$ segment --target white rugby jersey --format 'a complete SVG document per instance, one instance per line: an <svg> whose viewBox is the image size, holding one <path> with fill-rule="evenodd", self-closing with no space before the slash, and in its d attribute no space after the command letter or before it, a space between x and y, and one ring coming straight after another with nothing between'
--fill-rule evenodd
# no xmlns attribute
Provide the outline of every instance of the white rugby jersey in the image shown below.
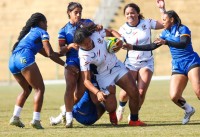
<svg viewBox="0 0 200 137"><path fill-rule="evenodd" d="M80 48L79 49L79 53L80 65L81 71L85 71L90 70L90 64L93 64L97 66L97 70L98 74L102 74L102 73L107 71L113 68L118 61L118 60L115 54L109 53L108 53L106 45L106 40L105 42L104 38L106 35L106 34L105 30L100 30L102 31L94 32L90 37L94 43L94 47L92 50L88 51L84 50Z"/></svg>
<svg viewBox="0 0 200 137"><path fill-rule="evenodd" d="M156 25L156 21L151 19L140 19L140 20L139 24L135 27L128 25L128 23L123 24L120 28L119 31L120 34L126 39L127 43L134 45L138 45L150 44L151 42L151 29L155 29ZM137 61L145 61L151 59L153 56L151 51L140 51L130 50L128 51L128 55L127 57L131 60L136 62Z"/></svg>

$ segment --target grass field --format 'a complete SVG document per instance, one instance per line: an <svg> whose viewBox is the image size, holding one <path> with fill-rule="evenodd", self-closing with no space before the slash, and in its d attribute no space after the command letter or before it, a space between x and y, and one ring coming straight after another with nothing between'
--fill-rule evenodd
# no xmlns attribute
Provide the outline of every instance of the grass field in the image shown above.
<svg viewBox="0 0 200 137"><path fill-rule="evenodd" d="M46 86L45 98L41 117L42 123L45 128L44 130L37 130L30 127L29 124L32 118L33 104L33 97L34 93L29 97L25 105L21 115L22 120L26 126L24 129L8 125L9 120L12 115L15 102L17 95L20 91L20 87L16 85L8 86L0 86L0 101L1 99L0 108L0 136L18 137L35 136L49 137L54 136L81 137L79 136L90 137L134 137L138 136L141 137L158 137L162 136L167 137L194 137L200 136L199 128L200 124L200 111L199 102L191 88L189 83L184 93L184 97L186 98L188 102L196 108L196 112L188 125L181 125L181 120L183 116L183 111L176 106L170 101L168 92L169 88L169 81L152 81L149 89L147 95L146 100L140 112L140 119L146 122L149 125L146 127L129 127L127 124L127 117L129 113L128 107L126 108L124 118L122 122L116 127L111 126L109 122L108 114L105 113L101 119L91 126L84 126L74 121L74 128L70 129L66 129L61 125L55 127L49 126L49 116L56 116L59 112L59 106L63 104L64 85L50 85ZM119 94L119 88L116 93Z"/></svg>

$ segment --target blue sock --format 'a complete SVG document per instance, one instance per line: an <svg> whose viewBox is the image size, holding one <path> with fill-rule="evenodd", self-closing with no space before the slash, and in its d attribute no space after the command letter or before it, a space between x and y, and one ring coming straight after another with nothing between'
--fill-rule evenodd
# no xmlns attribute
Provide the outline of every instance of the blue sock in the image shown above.
<svg viewBox="0 0 200 137"><path fill-rule="evenodd" d="M137 121L138 119L138 114L131 114L130 119L132 121Z"/></svg>
<svg viewBox="0 0 200 137"><path fill-rule="evenodd" d="M123 102L120 101L119 104L122 108L123 107L126 105L127 101Z"/></svg>

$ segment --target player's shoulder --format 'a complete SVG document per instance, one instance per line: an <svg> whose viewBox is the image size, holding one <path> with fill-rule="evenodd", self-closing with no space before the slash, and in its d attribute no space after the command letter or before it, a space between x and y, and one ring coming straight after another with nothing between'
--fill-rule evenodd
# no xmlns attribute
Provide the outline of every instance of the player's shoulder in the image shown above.
<svg viewBox="0 0 200 137"><path fill-rule="evenodd" d="M45 30L39 27L35 27L31 29L33 33L37 33L43 35L48 35L48 32Z"/></svg>
<svg viewBox="0 0 200 137"><path fill-rule="evenodd" d="M186 25L181 25L179 28L180 31L185 30L191 31L190 30Z"/></svg>
<svg viewBox="0 0 200 137"><path fill-rule="evenodd" d="M90 19L81 19L81 22L89 23L90 22L94 22Z"/></svg>

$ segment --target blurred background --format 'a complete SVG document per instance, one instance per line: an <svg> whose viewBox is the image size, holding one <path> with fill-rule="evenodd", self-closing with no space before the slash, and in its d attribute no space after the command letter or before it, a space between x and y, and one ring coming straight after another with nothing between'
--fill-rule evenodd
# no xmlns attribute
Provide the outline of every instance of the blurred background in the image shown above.
<svg viewBox="0 0 200 137"><path fill-rule="evenodd" d="M15 81L9 71L8 66L8 60L11 53L12 46L16 41L22 28L32 13L36 12L40 12L44 14L47 18L48 24L48 32L50 36L50 42L55 52L58 50L58 42L57 38L59 29L63 27L69 20L66 12L68 3L72 1L66 0L23 0L19 0L15 1L11 0L1 0L0 3L0 44L0 82L9 84ZM82 18L89 18L93 20L96 24L102 24L106 28L110 28L118 30L121 25L125 23L125 18L123 14L123 9L126 4L132 2L136 3L140 8L141 12L145 18L151 18L156 20L160 20L161 18L159 10L156 5L155 0L93 0L73 0L80 3L81 3L83 7ZM192 41L194 50L200 55L199 43L200 21L200 15L199 11L200 0L166 0L166 9L168 10L172 9L176 11L182 20L182 23L188 26L192 32ZM44 80L64 80L64 68L56 64L49 59L37 54L36 57L36 61L38 65L43 76ZM155 59L155 69L154 76L167 76L171 75L171 59L168 46L163 46L153 51ZM117 53L118 58L123 61L126 55L125 51L122 50ZM157 31L152 31L152 40L159 36L161 30ZM65 56L61 59L65 60Z"/></svg>

